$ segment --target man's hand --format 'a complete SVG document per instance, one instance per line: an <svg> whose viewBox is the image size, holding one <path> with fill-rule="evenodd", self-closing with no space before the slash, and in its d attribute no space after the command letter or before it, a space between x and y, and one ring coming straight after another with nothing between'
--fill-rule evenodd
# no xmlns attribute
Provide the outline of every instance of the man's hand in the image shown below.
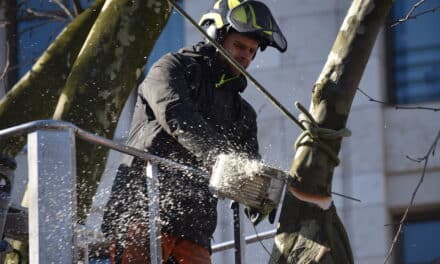
<svg viewBox="0 0 440 264"><path fill-rule="evenodd" d="M245 207L245 213L246 215L252 223L252 224L256 226L257 225L268 216L268 219L269 223L273 224L276 216L277 210L276 206L275 208L271 207L265 210L266 211L261 211L257 209L249 207Z"/></svg>

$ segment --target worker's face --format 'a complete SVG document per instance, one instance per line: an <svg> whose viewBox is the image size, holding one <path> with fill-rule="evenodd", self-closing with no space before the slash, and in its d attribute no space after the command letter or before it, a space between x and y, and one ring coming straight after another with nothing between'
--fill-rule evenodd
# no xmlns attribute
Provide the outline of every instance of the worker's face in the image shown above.
<svg viewBox="0 0 440 264"><path fill-rule="evenodd" d="M258 49L259 43L255 40L246 36L236 32L230 32L226 37L223 43L223 46L238 63L245 69L249 66L253 59ZM234 66L230 64L231 69L234 74L238 75L240 72Z"/></svg>

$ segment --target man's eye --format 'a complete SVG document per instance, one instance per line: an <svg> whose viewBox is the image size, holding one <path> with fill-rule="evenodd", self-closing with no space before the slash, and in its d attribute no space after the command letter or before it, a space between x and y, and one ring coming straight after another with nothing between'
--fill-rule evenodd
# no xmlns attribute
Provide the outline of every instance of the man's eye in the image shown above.
<svg viewBox="0 0 440 264"><path fill-rule="evenodd" d="M235 47L243 49L244 48L246 47L242 44L238 42L234 43L235 45Z"/></svg>

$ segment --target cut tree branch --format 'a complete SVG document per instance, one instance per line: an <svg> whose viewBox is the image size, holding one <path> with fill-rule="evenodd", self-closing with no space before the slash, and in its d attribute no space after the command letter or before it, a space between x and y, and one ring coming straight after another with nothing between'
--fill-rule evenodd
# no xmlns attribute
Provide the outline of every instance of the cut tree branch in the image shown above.
<svg viewBox="0 0 440 264"><path fill-rule="evenodd" d="M431 155L434 156L435 150L438 142L440 138L440 131L439 131L434 141L428 151L424 157L415 159L408 156L406 157L409 159L416 162L420 162L424 161L424 165L421 176L418 183L413 192L412 195L410 202L406 208L402 217L399 223L398 229L396 232L389 250L384 261L384 264L388 263L388 261L391 256L393 251L402 231L403 225L405 223L410 208L413 204L417 193L419 189L419 188L423 182L428 162Z"/></svg>
<svg viewBox="0 0 440 264"><path fill-rule="evenodd" d="M404 106L392 104L374 99L362 90L359 88L356 89L361 93L366 97L367 97L369 101L378 103L395 108L397 110L401 109L408 110L428 110L436 112L440 111L440 108L429 107L415 106Z"/></svg>

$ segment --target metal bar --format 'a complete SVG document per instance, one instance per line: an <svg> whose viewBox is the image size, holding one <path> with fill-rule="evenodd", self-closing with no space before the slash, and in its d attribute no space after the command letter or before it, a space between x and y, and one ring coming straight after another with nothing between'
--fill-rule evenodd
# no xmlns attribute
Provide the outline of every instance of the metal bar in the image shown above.
<svg viewBox="0 0 440 264"><path fill-rule="evenodd" d="M264 232L258 234L245 237L246 244L250 244L254 243L258 241L261 241L272 238L276 235L276 229ZM229 241L225 242L216 244L212 247L212 252L214 253L234 248L234 241Z"/></svg>
<svg viewBox="0 0 440 264"><path fill-rule="evenodd" d="M131 147L121 144L119 144L105 138L87 132L70 123L56 120L41 120L30 122L2 130L0 130L0 140L8 137L22 135L31 133L37 130L48 130L47 133L60 133L60 131L69 131L69 133L74 133L80 138L91 143L104 146L126 154L139 157L151 161L152 165L162 164L174 168L209 178L209 174L207 172L184 165L178 163L171 160L159 157ZM213 247L213 252L229 249L234 247L234 241L230 241L224 243L218 244ZM248 244L259 237L256 236L251 236L245 238L246 244ZM39 168L37 163L36 168L30 170L29 176L35 180L38 176L32 176L31 172L35 171ZM267 239L265 232L259 235L261 239ZM33 243L38 247L38 235ZM157 252L156 256L162 252L156 248L155 251ZM274 237L275 229L269 234L273 234L269 237ZM75 181L76 176L70 176L72 181ZM34 216L37 217L38 210L34 212ZM46 173L51 169L46 166ZM355 199L350 197L341 195L345 198ZM34 149L39 144L34 143ZM29 199L34 202L39 199ZM67 203L73 206L77 206L73 203ZM38 182L33 185L38 187ZM38 227L33 232L38 232ZM72 187L71 190L75 190L77 188ZM154 237L160 238L160 234ZM29 135L29 142L31 142L31 138ZM340 195L340 194L333 192L333 194ZM38 152L34 151L36 156ZM72 154L73 160L75 155ZM52 164L57 168L56 164ZM62 175L66 176L66 172ZM244 245L240 247L244 249ZM31 164L31 157L29 162ZM75 210L71 212L76 212L76 208ZM72 201L76 201L74 198ZM35 223L29 223L30 225ZM69 151L74 151L74 149Z"/></svg>
<svg viewBox="0 0 440 264"><path fill-rule="evenodd" d="M160 199L159 188L158 171L157 166L148 162L146 168L146 177L148 196L149 225L150 249L150 254L151 264L162 264L162 244L161 237L160 214Z"/></svg>
<svg viewBox="0 0 440 264"><path fill-rule="evenodd" d="M247 263L245 256L246 254L246 249L245 230L245 217L246 217L243 212L244 212L244 206L241 204L239 202L237 207L238 209L238 216L239 232L240 252L241 263Z"/></svg>
<svg viewBox="0 0 440 264"><path fill-rule="evenodd" d="M11 205L11 193L13 189L13 186L15 174L14 172L15 168L8 166L6 161L5 163L1 162L0 165L0 235L2 239L4 236L4 232L7 219L9 214L8 212Z"/></svg>
<svg viewBox="0 0 440 264"><path fill-rule="evenodd" d="M25 135L38 130L54 129L63 130L61 129L73 128L75 131L76 127L72 124L67 122L54 120L36 120L38 121L33 121L15 126L1 130L0 131L0 139L7 138L12 136L16 136Z"/></svg>
<svg viewBox="0 0 440 264"><path fill-rule="evenodd" d="M233 216L234 236L234 248L235 264L242 264L242 259L244 264L245 263L242 258L242 254L243 250L241 249L244 249L241 237L242 237L241 233L242 233L240 222L240 213L239 208L240 210L239 204L238 202L232 201L231 206L232 211L233 209Z"/></svg>
<svg viewBox="0 0 440 264"><path fill-rule="evenodd" d="M86 264L89 264L89 249L88 245L90 244L86 243L86 245L84 249L84 258L83 256L84 262L82 263Z"/></svg>
<svg viewBox="0 0 440 264"><path fill-rule="evenodd" d="M152 163L165 165L173 168L189 172L190 173L202 176L208 179L211 177L207 172L175 162L171 160L164 158L121 144L116 143L110 140L90 133L70 123L56 120L37 120L5 129L0 130L0 140L5 138L27 134L41 129L48 130L61 130L69 128L74 130L78 137L93 144L101 145L126 154L139 157L145 160L150 160ZM345 198L360 202L360 200L352 197L335 192L331 193ZM280 178L279 175L276 175L276 178ZM285 175L289 175L287 171Z"/></svg>
<svg viewBox="0 0 440 264"><path fill-rule="evenodd" d="M174 161L151 154L122 144L118 144L108 139L98 136L92 134L83 130L78 128L77 133L78 137L91 143L107 147L129 155L136 156L149 161L156 165L159 164L168 166L168 167L188 172L189 173L202 176L209 179L209 174L205 171L181 164Z"/></svg>
<svg viewBox="0 0 440 264"><path fill-rule="evenodd" d="M76 183L75 138L73 129L68 128L63 131L36 131L28 135L29 190L29 253L30 263L76 263L77 259L75 230L76 226Z"/></svg>
<svg viewBox="0 0 440 264"><path fill-rule="evenodd" d="M90 133L70 123L56 120L39 120L30 122L2 130L0 130L0 140L7 137L23 135L42 129L47 130L56 130L73 129L76 134L79 138L91 143L107 147L114 150L130 155L139 157L145 160L148 160L155 164L161 164L176 169L189 172L189 173L199 175L209 179L209 175L207 172L188 166L180 164L169 159L163 158L125 145L116 143L108 139Z"/></svg>
<svg viewBox="0 0 440 264"><path fill-rule="evenodd" d="M224 48L208 35L202 27L196 22L173 0L168 0L177 10L180 14L184 17L201 33L212 43L215 48L219 50L224 57L237 69L254 84L257 89L271 101L278 110L279 110L303 130L305 130L304 125L288 110L271 94L266 90L262 84L261 84L238 63Z"/></svg>

